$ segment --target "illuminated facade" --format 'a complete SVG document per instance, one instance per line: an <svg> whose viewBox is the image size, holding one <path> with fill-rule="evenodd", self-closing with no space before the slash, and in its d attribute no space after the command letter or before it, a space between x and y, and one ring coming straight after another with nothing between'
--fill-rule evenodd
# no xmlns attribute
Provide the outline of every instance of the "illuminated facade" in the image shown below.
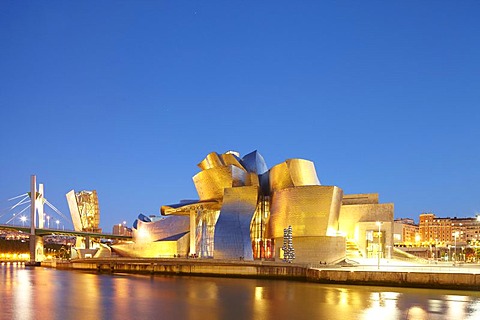
<svg viewBox="0 0 480 320"><path fill-rule="evenodd" d="M425 243L431 243L450 244L455 243L455 241L463 243L469 242L472 243L480 240L480 221L476 218L442 218L438 217L433 213L422 213L419 217L419 226L420 242Z"/></svg>
<svg viewBox="0 0 480 320"><path fill-rule="evenodd" d="M419 233L420 237L419 241L423 243L426 242L426 243L443 242L447 243L451 242L452 238L452 224L450 218L440 218L436 217L433 213L422 213L419 217Z"/></svg>
<svg viewBox="0 0 480 320"><path fill-rule="evenodd" d="M100 214L98 202L98 196L96 190L90 191L81 191L77 193L72 189L66 196L72 219L75 231L84 231L101 233L101 229L99 228L100 218Z"/></svg>
<svg viewBox="0 0 480 320"><path fill-rule="evenodd" d="M132 232L131 228L126 227L124 224L115 224L112 229L112 233L113 235L117 235L132 236Z"/></svg>
<svg viewBox="0 0 480 320"><path fill-rule="evenodd" d="M418 225L416 225L414 220L409 218L398 219L394 220L394 245L411 245L416 243L419 238L419 229Z"/></svg>
<svg viewBox="0 0 480 320"><path fill-rule="evenodd" d="M452 238L455 232L458 232L458 240L462 241L460 242L477 243L480 239L480 222L478 218L455 218L451 219L452 223Z"/></svg>
<svg viewBox="0 0 480 320"><path fill-rule="evenodd" d="M118 253L131 256L160 257L192 256L203 258L247 260L266 259L279 261L283 259L284 228L292 227L292 239L296 263L331 263L345 258L346 248L346 234L354 234L356 226L366 227L362 222L371 222L365 217L354 216L358 219L352 224L341 225L342 215L348 220L359 210L344 210L341 201L345 199L341 188L334 186L324 186L320 184L313 162L302 159L290 159L276 165L269 170L262 156L256 151L248 154L241 158L238 153L230 151L223 154L210 153L197 166L202 170L192 178L199 197L199 200L187 200L176 204L160 206L161 219L141 215L134 223L133 230L134 243L113 246ZM391 227L387 224L393 221L393 204L385 209L378 201L372 208L379 210L377 214L369 216L374 222L388 220L383 227L385 242L391 241ZM365 241L368 227L357 240Z"/></svg>
<svg viewBox="0 0 480 320"><path fill-rule="evenodd" d="M393 244L393 227L394 207L393 203L379 203L379 197L375 192L370 194L360 194L344 195L340 212L339 227L340 232L345 236L348 242L356 244L358 253L361 257L370 258L376 257L379 255L385 257L390 257Z"/></svg>

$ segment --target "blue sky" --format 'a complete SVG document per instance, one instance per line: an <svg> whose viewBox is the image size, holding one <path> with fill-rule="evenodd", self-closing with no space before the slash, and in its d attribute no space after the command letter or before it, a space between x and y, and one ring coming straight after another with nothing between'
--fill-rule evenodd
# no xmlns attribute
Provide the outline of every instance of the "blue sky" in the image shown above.
<svg viewBox="0 0 480 320"><path fill-rule="evenodd" d="M191 179L199 170L196 166L210 151L236 150L243 155L258 149L270 167L289 158L302 158L314 161L321 184L340 186L346 194L379 192L381 202L394 202L396 217L416 217L425 210L441 216L473 216L480 212L480 149L479 145L480 93L480 1L86 1L76 2L1 1L0 6L0 151L0 199L2 210L8 198L28 191L30 175L35 173L39 182L44 183L47 199L64 213L69 214L65 194L72 190L98 190L101 213L101 227L110 232L113 224L126 220L130 226L139 213L158 214L160 205L198 197Z"/></svg>

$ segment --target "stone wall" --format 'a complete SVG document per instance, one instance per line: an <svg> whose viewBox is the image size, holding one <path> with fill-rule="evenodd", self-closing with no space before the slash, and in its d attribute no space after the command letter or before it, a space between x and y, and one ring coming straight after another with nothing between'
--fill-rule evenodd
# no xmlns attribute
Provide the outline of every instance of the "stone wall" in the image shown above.
<svg viewBox="0 0 480 320"><path fill-rule="evenodd" d="M354 285L375 285L401 287L411 287L445 289L480 290L480 274L459 273L417 272L399 272L373 271L355 271L329 270L307 269L307 277L308 281L324 283L330 283Z"/></svg>

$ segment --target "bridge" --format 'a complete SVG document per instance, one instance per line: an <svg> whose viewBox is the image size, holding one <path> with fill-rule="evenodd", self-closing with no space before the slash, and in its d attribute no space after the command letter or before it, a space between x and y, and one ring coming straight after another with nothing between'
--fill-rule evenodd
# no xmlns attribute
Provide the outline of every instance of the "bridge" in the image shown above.
<svg viewBox="0 0 480 320"><path fill-rule="evenodd" d="M19 213L14 213L12 217L4 224L0 224L0 230L10 230L24 233L29 235L30 261L30 265L38 265L43 255L43 237L51 235L76 236L85 239L85 248L81 249L91 255L90 243L90 239L104 239L131 240L132 236L107 234L96 232L92 232L81 230L67 230L59 228L60 219L55 221L57 228L50 228L50 220L51 216L44 214L44 210L43 203L47 204L58 216L67 222L72 223L57 209L44 198L43 184L40 185L37 193L36 175L31 176L30 192L10 199L11 200L22 198L8 210L19 209ZM30 226L25 226L28 219L25 215L20 215L30 207ZM22 226L13 225L16 218L22 222ZM20 209L22 205L27 205L24 209ZM0 214L1 217L6 214ZM13 221L12 225L8 224ZM47 225L45 229L45 221Z"/></svg>
<svg viewBox="0 0 480 320"><path fill-rule="evenodd" d="M35 235L39 236L58 235L70 236L89 237L95 239L107 239L128 240L132 240L132 236L123 235L119 235L100 233L80 231L68 230L63 230L43 228L35 228ZM6 230L19 231L28 234L31 232L30 227L26 227L16 226L10 225L0 224L0 230Z"/></svg>

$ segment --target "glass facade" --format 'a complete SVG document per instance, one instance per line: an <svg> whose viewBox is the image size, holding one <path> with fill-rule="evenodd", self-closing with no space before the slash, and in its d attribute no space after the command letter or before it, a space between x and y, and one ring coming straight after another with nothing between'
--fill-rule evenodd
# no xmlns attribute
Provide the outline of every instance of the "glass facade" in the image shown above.
<svg viewBox="0 0 480 320"><path fill-rule="evenodd" d="M378 257L378 254L380 254L380 257L384 257L384 253L385 241L384 231L379 232L374 230L370 230L366 232L366 245L367 257L369 258L373 258Z"/></svg>
<svg viewBox="0 0 480 320"><path fill-rule="evenodd" d="M219 216L220 212L219 210L204 210L199 213L197 217L196 240L196 251L200 257L205 258L213 258L214 252L214 238L215 226Z"/></svg>
<svg viewBox="0 0 480 320"><path fill-rule="evenodd" d="M274 258L274 239L265 239L265 229L266 223L270 213L270 197L266 196L260 196L256 210L254 216L252 220L251 228L251 232L252 246L254 259L270 259Z"/></svg>

